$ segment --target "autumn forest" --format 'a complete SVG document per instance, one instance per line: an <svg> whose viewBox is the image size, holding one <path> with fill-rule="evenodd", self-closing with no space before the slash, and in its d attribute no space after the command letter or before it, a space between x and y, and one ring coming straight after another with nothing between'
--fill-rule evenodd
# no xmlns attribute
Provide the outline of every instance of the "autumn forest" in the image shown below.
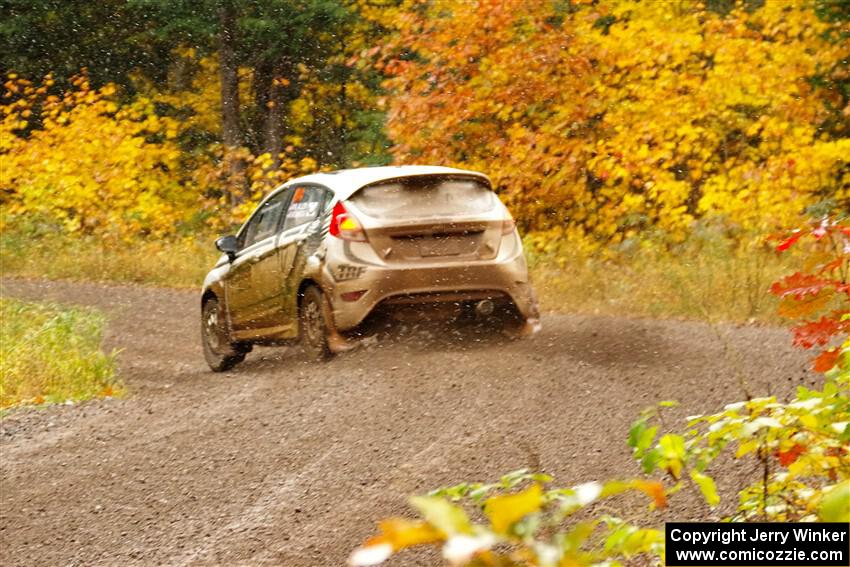
<svg viewBox="0 0 850 567"><path fill-rule="evenodd" d="M391 163L435 163L487 171L525 233L590 251L622 244L652 233L677 242L701 225L716 224L737 235L792 227L808 212L848 209L850 201L850 81L847 3L838 2L735 2L532 1L433 2L300 0L296 2L116 0L93 3L43 1L5 2L0 32L0 70L5 78L0 108L0 187L5 227L40 222L70 234L93 234L107 237L164 236L223 229L241 220L259 198L282 179L313 170Z"/></svg>
<svg viewBox="0 0 850 567"><path fill-rule="evenodd" d="M673 521L844 523L850 517L850 0L0 0L0 434L6 459L0 459L0 564L230 564L333 565L426 564L544 567L669 564L664 524ZM487 173L498 198L483 186L490 217L437 217L360 225L348 180L379 174L352 191L407 183L390 168L324 176L331 193L299 180L256 205L283 182L308 173L393 164L450 166ZM431 193L411 184L415 198L466 205L479 193ZM361 332L386 305L415 311ZM415 212L386 191L375 201ZM373 303L342 327L340 312ZM479 282L469 274L489 264L494 271ZM450 319L428 328L429 309ZM466 173L428 178L470 181ZM401 244L417 251L396 261Z"/></svg>

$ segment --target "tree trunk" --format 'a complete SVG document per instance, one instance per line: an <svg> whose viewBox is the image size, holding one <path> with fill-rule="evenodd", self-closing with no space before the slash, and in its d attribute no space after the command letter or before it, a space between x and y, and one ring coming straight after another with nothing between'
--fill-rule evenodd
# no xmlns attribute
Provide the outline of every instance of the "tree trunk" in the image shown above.
<svg viewBox="0 0 850 567"><path fill-rule="evenodd" d="M347 167L346 153L349 133L348 130L348 111L347 80L343 79L340 89L339 103L338 101L340 123L334 151L333 162L337 168Z"/></svg>
<svg viewBox="0 0 850 567"><path fill-rule="evenodd" d="M235 34L235 11L231 2L225 0L220 7L219 18L220 35L219 39L221 98L222 142L229 148L236 148L242 146L239 109L239 90L238 67L234 50Z"/></svg>
<svg viewBox="0 0 850 567"><path fill-rule="evenodd" d="M281 163L280 154L283 150L284 135L286 130L287 105L295 98L297 92L294 82L294 68L288 59L283 59L274 66L273 79L269 86L267 102L268 109L264 131L264 139L263 150L271 154L273 170L279 168Z"/></svg>
<svg viewBox="0 0 850 567"><path fill-rule="evenodd" d="M252 90L254 113L251 119L249 146L255 149L264 151L265 147L265 129L267 124L269 109L269 98L274 71L273 65L264 60L254 64L252 76Z"/></svg>
<svg viewBox="0 0 850 567"><path fill-rule="evenodd" d="M243 201L245 196L245 162L236 151L244 144L241 130L238 67L234 48L236 31L236 15L234 6L230 0L223 0L219 9L219 51L222 139L224 146L224 157L229 180L228 189L230 204L234 205Z"/></svg>
<svg viewBox="0 0 850 567"><path fill-rule="evenodd" d="M346 68L340 80L340 93L339 97L338 108L340 122L338 135L336 139L337 142L334 149L333 163L338 168L347 167L349 164L347 158L348 141L349 133L348 128L349 106L347 85L351 77L352 73L351 68ZM344 53L346 47L340 35L338 47L340 53Z"/></svg>

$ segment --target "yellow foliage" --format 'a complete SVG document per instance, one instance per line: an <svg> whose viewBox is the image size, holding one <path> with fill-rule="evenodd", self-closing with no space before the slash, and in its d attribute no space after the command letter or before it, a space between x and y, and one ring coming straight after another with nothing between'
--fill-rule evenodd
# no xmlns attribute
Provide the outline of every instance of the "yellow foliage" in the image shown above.
<svg viewBox="0 0 850 567"><path fill-rule="evenodd" d="M180 168L180 151L166 133L176 128L174 121L154 114L152 100L142 97L120 108L114 99L117 87L108 85L100 89L93 89L84 75L74 79L74 88L60 96L48 96L46 87L28 90L26 81L11 78L6 84L7 92L24 94L11 103L0 106L0 188L4 190L3 203L11 218L20 215L41 216L60 221L69 232L94 232L119 236L135 233L167 234L174 231L176 225L190 213L197 196L187 192L175 174ZM40 108L41 128L30 130L28 118L36 107Z"/></svg>
<svg viewBox="0 0 850 567"><path fill-rule="evenodd" d="M150 87L155 101L170 105L176 108L189 110L188 117L180 122L180 129L198 128L214 134L220 134L221 129L220 118L221 107L219 70L217 57L196 58L193 50L180 50L177 54L182 64L176 66L179 72L185 72L182 67L194 64L199 68L193 73L191 83L185 88L172 92L164 92L158 93ZM180 83L179 78L174 81ZM137 81L142 81L140 76Z"/></svg>
<svg viewBox="0 0 850 567"><path fill-rule="evenodd" d="M221 135L221 87L218 54L200 57L193 48L178 48L173 52L174 62L170 67L168 85L174 85L170 88L161 89L141 74L136 74L133 78L134 85L154 101L174 108L183 116L180 121L175 123L178 127L173 134L182 133L194 129L217 135ZM250 100L252 93L252 71L246 68L239 68L239 94L242 101Z"/></svg>
<svg viewBox="0 0 850 567"><path fill-rule="evenodd" d="M388 48L407 55L385 63L392 92L388 124L397 161L447 163L488 171L519 219L528 226L565 236L584 248L621 241L645 227L656 227L681 240L697 218L717 216L746 229L770 230L795 224L806 206L830 197L839 203L850 198L850 139L822 140L817 132L828 111L808 79L850 53L850 43L831 43L824 38L826 26L807 2L768 2L753 11L737 9L724 16L707 10L697 0L676 3L626 1L587 3L559 13L554 3L529 4L523 0L496 2L403 3L400 14L383 24L396 28L396 40Z"/></svg>
<svg viewBox="0 0 850 567"><path fill-rule="evenodd" d="M59 96L48 93L52 80L48 75L42 86L36 88L30 82L10 75L6 88L5 104L0 104L0 200L4 210L3 223L13 223L23 218L43 218L61 226L67 231L122 238L134 235L167 235L176 233L180 225L204 218L207 225L220 230L243 221L267 191L289 178L318 170L318 164L312 158L294 159L291 146L280 156L280 165L275 167L269 154L254 156L244 147L226 153L218 144L197 155L182 151L177 138L190 127L212 128L217 110L208 80L199 82L197 90L171 95L138 96L126 104L119 103L117 86L110 84L94 90L84 74L72 80L73 87ZM155 113L154 102L167 102L191 109L191 117L184 122ZM36 110L40 124L33 119ZM207 71L215 69L212 62Z"/></svg>
<svg viewBox="0 0 850 567"><path fill-rule="evenodd" d="M272 157L267 153L254 157L247 148L228 150L217 144L210 150L210 157L198 160L191 174L191 184L197 187L201 194L205 196L201 205L201 209L213 213L207 222L210 227L217 230L224 230L244 221L260 201L271 189L291 178L312 173L320 169L317 162L310 157L299 159L293 158L290 154L294 148L288 147L279 157L280 162L277 168L273 167Z"/></svg>
<svg viewBox="0 0 850 567"><path fill-rule="evenodd" d="M542 487L538 484L532 484L530 487L516 494L502 494L490 497L485 503L484 510L485 515L489 518L494 531L500 534L508 533L509 529L518 521L529 514L539 511L544 502Z"/></svg>

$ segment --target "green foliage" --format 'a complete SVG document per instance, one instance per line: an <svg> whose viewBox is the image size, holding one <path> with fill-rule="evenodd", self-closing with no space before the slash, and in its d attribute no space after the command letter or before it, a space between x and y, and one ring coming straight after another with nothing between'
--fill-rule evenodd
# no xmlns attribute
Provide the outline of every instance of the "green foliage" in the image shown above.
<svg viewBox="0 0 850 567"><path fill-rule="evenodd" d="M793 521L828 521L845 513L838 503L850 476L850 372L846 371L826 381L822 389L810 389L800 386L794 399L783 404L774 397L764 397L728 404L721 412L689 418L688 429L681 434L666 434L655 442L646 440L654 436L655 428L647 425L650 416L657 415L654 409L633 425L630 441L635 457L648 464L644 470L666 472L676 483L670 491L674 492L691 483L700 491L709 507L719 503L714 480L707 472L720 455L733 450L735 459L754 458L763 473L758 480L740 490L738 511L732 520Z"/></svg>
<svg viewBox="0 0 850 567"><path fill-rule="evenodd" d="M804 348L823 347L824 351L815 360L815 370L826 374L823 389L809 389L799 385L795 398L784 404L774 397L762 397L729 404L719 413L689 418L688 429L680 435L668 434L654 442L657 428L648 424L659 410L649 410L633 425L628 442L647 472L664 471L676 481L675 490L692 481L711 507L719 503L714 481L706 472L721 454L734 448L734 459L755 458L762 472L760 479L740 490L737 520L804 521L847 519L847 486L850 481L850 339L848 335L850 316L850 231L845 220L826 217L804 229L797 229L780 241L776 249L782 253L808 237L815 243L808 251L808 271L794 273L774 283L770 291L781 298L780 313L794 320L794 345ZM834 340L844 340L841 346L828 346Z"/></svg>
<svg viewBox="0 0 850 567"><path fill-rule="evenodd" d="M850 522L850 480L845 480L832 488L823 495L818 515L822 521L829 522Z"/></svg>
<svg viewBox="0 0 850 567"><path fill-rule="evenodd" d="M300 150L298 157L308 156L323 164L345 167L369 151L378 154L370 159L386 159L386 142L382 133L383 115L376 117L371 103L371 93L380 91L374 70L346 65L347 58L367 40L375 26L361 18L354 3L326 0L274 0L263 2L248 0L130 0L127 8L149 23L143 35L153 42L162 41L188 48L201 55L218 54L218 59L223 66L222 46L226 42L232 53L227 59L239 84L250 87L236 93L238 139L256 155L268 152L275 156L284 149L284 138ZM160 83L157 87L169 89L175 86Z"/></svg>
<svg viewBox="0 0 850 567"><path fill-rule="evenodd" d="M590 482L569 488L545 488L553 479L547 475L520 470L506 475L493 484L467 483L439 489L426 496L413 496L409 502L421 517L420 521L394 518L380 522L381 533L353 553L350 561L352 565L377 565L396 552L416 545L439 545L447 562L453 565L490 566L529 566L554 567L562 565L619 564L618 560L644 555L660 555L663 549L663 533L657 530L642 528L608 515L602 515L598 519L586 520L587 512L592 512L594 505L628 491L638 491L650 496L653 507L666 505L666 498L661 483L646 480Z"/></svg>
<svg viewBox="0 0 850 567"><path fill-rule="evenodd" d="M129 86L129 74L135 70L141 70L147 74L162 78L167 67L169 47L161 41L141 41L141 34L149 23L127 8L127 0L99 0L95 2L83 2L60 0L3 0L0 4L0 76L14 70L31 78L39 78L51 73L63 84L86 67L98 87L111 81Z"/></svg>
<svg viewBox="0 0 850 567"><path fill-rule="evenodd" d="M0 297L0 409L29 404L75 402L98 396L112 396L120 394L122 388L115 376L115 353L105 354L100 348L105 320L102 315L90 310L47 304L30 303Z"/></svg>
<svg viewBox="0 0 850 567"><path fill-rule="evenodd" d="M619 565L636 555L649 554L656 561L664 560L663 537L660 531L632 525L606 515L595 516L591 503L635 488L653 497L653 506L667 506L667 499L686 487L695 490L710 508L721 503L715 476L723 480L719 457L733 451L733 459L755 459L759 466L758 478L738 487L738 510L726 521L850 521L850 342L846 326L837 326L827 337L843 334L843 345L824 351L834 354L824 366L824 386L820 389L799 386L793 399L785 403L772 396L748 399L726 405L721 412L689 417L685 431L670 431L660 415L678 403L665 400L643 412L630 429L627 442L645 474L665 473L673 483L666 491L660 482L647 480L595 482L564 489L542 489L552 478L519 470L492 484L466 483L436 491L428 497L412 500L424 520L391 520L381 523L381 533L352 554L351 565L377 565L400 549L420 544L441 545L444 558L452 565L485 566L556 566ZM797 273L776 283L772 291L802 301L827 289L838 305L822 304L806 305L805 316L829 308L828 316L841 318L836 325L850 321L847 259L850 255L850 233L845 224L826 217L808 232L801 230L782 240L776 249L783 252L809 233L820 243L827 243L832 256L818 257L811 264L812 274ZM456 502L474 508L487 522L473 522ZM570 521L580 511L580 521Z"/></svg>

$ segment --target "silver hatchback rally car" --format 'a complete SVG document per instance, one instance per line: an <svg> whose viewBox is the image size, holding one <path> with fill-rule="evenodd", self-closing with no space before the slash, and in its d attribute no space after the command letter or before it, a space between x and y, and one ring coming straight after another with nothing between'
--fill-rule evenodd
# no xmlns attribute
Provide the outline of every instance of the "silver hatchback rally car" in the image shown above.
<svg viewBox="0 0 850 567"><path fill-rule="evenodd" d="M353 347L352 340L369 316L382 313L397 317L426 311L437 315L499 317L518 335L533 333L539 328L539 315L520 240L512 217L492 190L488 177L478 172L436 166L393 166L355 169L309 175L292 180L268 194L235 236L220 237L215 244L223 254L204 281L202 297L202 337L205 357L212 370L223 371L242 361L254 344L279 344L299 339L310 357L320 359Z"/></svg>

